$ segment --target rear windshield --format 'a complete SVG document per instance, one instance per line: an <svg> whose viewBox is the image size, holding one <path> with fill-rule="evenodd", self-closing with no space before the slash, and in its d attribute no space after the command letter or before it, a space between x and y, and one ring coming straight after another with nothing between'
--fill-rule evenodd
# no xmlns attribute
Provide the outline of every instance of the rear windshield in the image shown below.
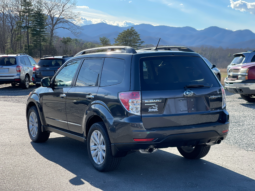
<svg viewBox="0 0 255 191"><path fill-rule="evenodd" d="M14 57L0 57L0 65L3 66L7 66L16 65L16 58Z"/></svg>
<svg viewBox="0 0 255 191"><path fill-rule="evenodd" d="M236 56L231 63L233 65L241 64L243 61L245 57L243 56Z"/></svg>
<svg viewBox="0 0 255 191"><path fill-rule="evenodd" d="M213 87L219 87L219 84L216 79L214 75L210 69L202 59L202 58L195 56L171 56L167 57L155 57L145 58L141 59L140 63L141 79L141 88L143 91L164 90L173 90L182 89L188 85L201 85Z"/></svg>
<svg viewBox="0 0 255 191"><path fill-rule="evenodd" d="M62 65L64 62L64 60L60 59L42 59L44 60L40 60L38 64L39 66L44 67L58 67L62 66Z"/></svg>

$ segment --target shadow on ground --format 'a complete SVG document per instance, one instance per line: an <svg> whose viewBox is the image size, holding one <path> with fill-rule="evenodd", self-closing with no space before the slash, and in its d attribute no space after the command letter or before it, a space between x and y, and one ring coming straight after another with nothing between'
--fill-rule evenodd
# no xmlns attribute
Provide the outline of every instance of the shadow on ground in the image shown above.
<svg viewBox="0 0 255 191"><path fill-rule="evenodd" d="M7 84L5 85L0 85L0 96L24 96L29 95L29 93L33 90L37 88L36 85L32 84L30 84L30 88L28 89L23 89L19 86L13 87L11 85Z"/></svg>
<svg viewBox="0 0 255 191"><path fill-rule="evenodd" d="M31 143L35 150L41 155L47 159L61 166L75 175L75 177L67 181L76 186L83 185L85 181L97 188L104 190L159 190L252 190L255 186L255 182L254 180L232 171L204 160L187 160L177 155L163 151L159 151L149 155L143 155L139 153L134 153L124 157L118 169L112 172L102 173L96 171L90 163L87 153L86 144L64 137L50 138L48 142L41 144Z"/></svg>

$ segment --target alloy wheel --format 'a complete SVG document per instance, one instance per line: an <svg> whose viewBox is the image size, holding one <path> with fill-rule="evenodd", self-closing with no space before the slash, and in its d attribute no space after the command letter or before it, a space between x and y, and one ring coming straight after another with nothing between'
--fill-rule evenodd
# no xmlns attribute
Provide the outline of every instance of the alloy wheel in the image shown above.
<svg viewBox="0 0 255 191"><path fill-rule="evenodd" d="M96 164L102 164L104 162L106 154L106 150L105 141L103 136L101 132L97 130L96 130L91 134L90 143L90 149L91 155L93 159Z"/></svg>
<svg viewBox="0 0 255 191"><path fill-rule="evenodd" d="M37 136L38 130L38 121L37 116L35 112L31 112L29 118L29 128L31 136L34 138Z"/></svg>

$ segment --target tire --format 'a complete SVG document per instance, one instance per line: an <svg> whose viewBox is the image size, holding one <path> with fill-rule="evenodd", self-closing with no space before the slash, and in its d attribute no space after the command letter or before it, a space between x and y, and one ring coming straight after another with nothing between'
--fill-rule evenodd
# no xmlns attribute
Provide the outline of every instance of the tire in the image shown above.
<svg viewBox="0 0 255 191"><path fill-rule="evenodd" d="M30 76L26 75L24 80L21 84L21 87L24 89L28 89L29 87L30 79L29 81L29 77Z"/></svg>
<svg viewBox="0 0 255 191"><path fill-rule="evenodd" d="M114 157L112 156L111 145L104 123L100 122L98 123L94 123L91 127L88 134L87 145L87 147L89 158L91 162L95 169L101 172L111 171L117 168L120 163L121 159L121 158ZM103 139L99 139L101 135ZM95 154L93 159L93 154ZM93 149L93 150L90 149L94 148ZM99 140L101 141L96 141ZM99 145L101 146L96 146Z"/></svg>
<svg viewBox="0 0 255 191"><path fill-rule="evenodd" d="M41 123L37 109L35 106L33 106L29 109L27 117L27 123L28 131L30 138L33 142L39 143L46 142L48 139L50 135L50 133L48 132L42 132L41 129Z"/></svg>
<svg viewBox="0 0 255 191"><path fill-rule="evenodd" d="M241 94L241 98L247 101L248 102L255 102L255 98L252 98L252 95L247 95Z"/></svg>
<svg viewBox="0 0 255 191"><path fill-rule="evenodd" d="M14 82L11 83L12 87L16 87L16 83Z"/></svg>
<svg viewBox="0 0 255 191"><path fill-rule="evenodd" d="M210 146L198 145L199 146L191 147L177 147L178 150L183 157L189 159L199 159L204 157L208 154L210 150Z"/></svg>

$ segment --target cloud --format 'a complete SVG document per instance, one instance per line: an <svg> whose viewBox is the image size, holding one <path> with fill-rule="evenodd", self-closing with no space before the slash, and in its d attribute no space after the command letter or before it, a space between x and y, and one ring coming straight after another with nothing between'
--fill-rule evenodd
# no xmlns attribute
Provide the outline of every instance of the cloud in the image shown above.
<svg viewBox="0 0 255 191"><path fill-rule="evenodd" d="M89 9L89 7L87 6L75 6L79 9Z"/></svg>
<svg viewBox="0 0 255 191"><path fill-rule="evenodd" d="M129 3L132 3L132 1L129 1Z"/></svg>
<svg viewBox="0 0 255 191"><path fill-rule="evenodd" d="M255 2L249 2L251 3L241 0L236 1L230 0L230 7L233 9L238 10L242 12L248 11L249 12L252 14L255 14Z"/></svg>

